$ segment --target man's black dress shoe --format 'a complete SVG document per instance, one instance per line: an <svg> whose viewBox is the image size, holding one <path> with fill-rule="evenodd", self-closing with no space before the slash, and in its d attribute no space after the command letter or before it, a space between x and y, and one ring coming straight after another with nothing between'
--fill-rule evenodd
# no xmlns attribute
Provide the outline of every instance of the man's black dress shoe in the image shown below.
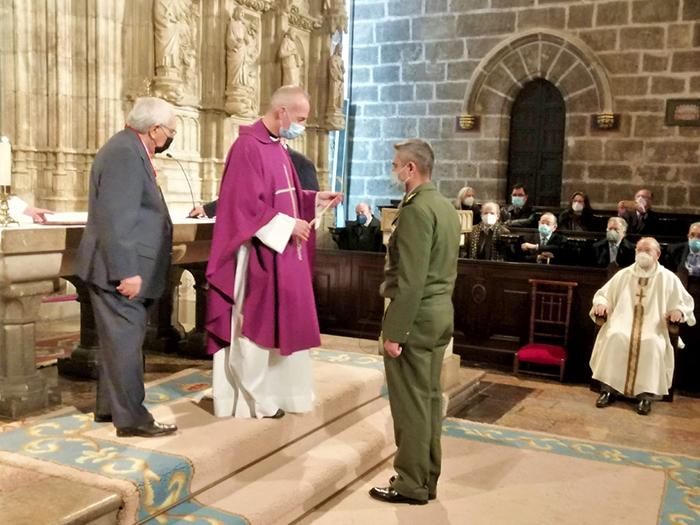
<svg viewBox="0 0 700 525"><path fill-rule="evenodd" d="M373 487L369 492L370 496L378 500L390 503L404 503L414 505L424 505L428 503L428 501L415 499L403 496L391 487L382 488L378 487Z"/></svg>
<svg viewBox="0 0 700 525"><path fill-rule="evenodd" d="M435 500L436 498L436 494L434 493L429 493L428 499L431 500ZM392 486L396 478L396 475L392 475L389 480L390 484L392 484Z"/></svg>
<svg viewBox="0 0 700 525"><path fill-rule="evenodd" d="M596 407L601 408L607 407L612 404L616 401L616 397L614 393L608 392L603 392L599 397L596 402Z"/></svg>
<svg viewBox="0 0 700 525"><path fill-rule="evenodd" d="M109 414L105 415L101 415L95 414L94 417L94 422L99 423L111 423L112 421L112 415Z"/></svg>
<svg viewBox="0 0 700 525"><path fill-rule="evenodd" d="M278 419L282 418L285 414L285 412L282 408L278 409L276 413L270 416L263 416L263 418Z"/></svg>
<svg viewBox="0 0 700 525"><path fill-rule="evenodd" d="M133 436L144 437L155 437L164 436L172 433L177 430L177 426L173 424L164 424L156 421L149 422L150 423L136 427L129 427L117 428L117 437L129 437Z"/></svg>
<svg viewBox="0 0 700 525"><path fill-rule="evenodd" d="M647 415L650 413L651 409L651 401L647 399L642 399L639 403L637 410L637 413L641 415Z"/></svg>

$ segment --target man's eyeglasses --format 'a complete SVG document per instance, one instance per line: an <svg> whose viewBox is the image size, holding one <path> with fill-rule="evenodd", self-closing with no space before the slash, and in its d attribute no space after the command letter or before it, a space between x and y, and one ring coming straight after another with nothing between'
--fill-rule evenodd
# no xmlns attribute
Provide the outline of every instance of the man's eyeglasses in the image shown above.
<svg viewBox="0 0 700 525"><path fill-rule="evenodd" d="M175 137L177 133L177 131L162 124L159 126L169 131L172 137Z"/></svg>

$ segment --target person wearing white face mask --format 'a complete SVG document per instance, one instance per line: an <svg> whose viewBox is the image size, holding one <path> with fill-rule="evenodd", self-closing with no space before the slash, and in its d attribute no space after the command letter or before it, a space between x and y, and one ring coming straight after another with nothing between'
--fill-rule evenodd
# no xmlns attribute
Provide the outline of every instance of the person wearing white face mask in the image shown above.
<svg viewBox="0 0 700 525"><path fill-rule="evenodd" d="M667 327L668 322L676 323L685 322L690 326L695 324L693 297L689 295L676 275L659 264L660 248L656 239L645 237L637 242L635 264L618 272L595 294L590 315L592 319L599 317L607 318L597 336L590 361L593 377L601 383L602 391L596 403L596 407L603 408L615 402L617 396L636 397L639 401L637 412L641 415L650 414L652 398L667 394L672 382L674 365L674 354Z"/></svg>
<svg viewBox="0 0 700 525"><path fill-rule="evenodd" d="M500 222L500 208L498 204L494 202L487 202L482 205L482 222L474 227L467 237L465 249L467 258L472 259L476 259L500 261L504 260L504 254L505 244L502 239L502 235L506 235L511 232Z"/></svg>
<svg viewBox="0 0 700 525"><path fill-rule="evenodd" d="M556 232L557 228L557 219L552 213L546 212L541 217L538 226L538 233L525 236L525 241L521 245L523 262L554 263L561 264L565 264L565 257L568 241L567 237Z"/></svg>
<svg viewBox="0 0 700 525"><path fill-rule="evenodd" d="M458 196L455 202L455 208L458 210L472 211L472 224L476 225L481 222L480 207L476 202L474 189L468 186L464 186L458 193Z"/></svg>
<svg viewBox="0 0 700 525"><path fill-rule="evenodd" d="M660 233L660 218L659 214L652 210L653 194L649 189L641 189L635 194L634 205L634 209L631 210L626 207L625 201L618 202L618 216L625 219L628 224L628 230L630 233L647 235Z"/></svg>
<svg viewBox="0 0 700 525"><path fill-rule="evenodd" d="M572 196L569 208L560 214L558 219L559 229L570 231L589 231L594 229L594 214L588 196L582 192L575 192Z"/></svg>
<svg viewBox="0 0 700 525"><path fill-rule="evenodd" d="M603 268L608 266L613 262L622 269L634 263L635 257L635 245L625 238L627 230L627 224L624 219L617 217L611 217L608 221L606 234L606 238L593 244L592 249L592 261L591 265Z"/></svg>

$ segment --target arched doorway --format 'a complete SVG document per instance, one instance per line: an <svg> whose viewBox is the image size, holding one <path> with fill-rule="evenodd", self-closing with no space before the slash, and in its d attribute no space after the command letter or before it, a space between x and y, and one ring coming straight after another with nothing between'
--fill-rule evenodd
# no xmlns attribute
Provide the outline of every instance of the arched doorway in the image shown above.
<svg viewBox="0 0 700 525"><path fill-rule="evenodd" d="M537 79L526 84L516 98L512 107L508 164L508 183L506 199L508 202L513 183L522 182L526 187L531 205L556 207L560 206L565 128L565 102L559 90L549 81L542 79Z"/></svg>

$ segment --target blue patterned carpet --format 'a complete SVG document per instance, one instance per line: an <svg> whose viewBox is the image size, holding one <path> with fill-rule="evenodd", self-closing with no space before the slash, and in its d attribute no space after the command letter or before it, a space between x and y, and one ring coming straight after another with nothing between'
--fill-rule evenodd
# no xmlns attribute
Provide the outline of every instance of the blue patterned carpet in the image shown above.
<svg viewBox="0 0 700 525"><path fill-rule="evenodd" d="M132 482L140 492L142 498L137 518L142 521L159 513L158 523L165 525L183 524L238 525L247 523L246 518L199 505L191 496L192 465L186 458L94 439L84 433L104 425L94 423L92 414L83 414L77 411L30 425L0 433L0 450L76 468ZM663 508L659 521L660 525L700 525L700 460L691 458L591 443L458 420L446 420L443 429L444 435L494 444L665 472L666 484ZM186 397L199 399L211 383L211 371L197 371L147 389L146 404L148 408ZM313 359L344 365L382 369L382 357L371 355L313 350ZM178 501L185 501L172 508Z"/></svg>

